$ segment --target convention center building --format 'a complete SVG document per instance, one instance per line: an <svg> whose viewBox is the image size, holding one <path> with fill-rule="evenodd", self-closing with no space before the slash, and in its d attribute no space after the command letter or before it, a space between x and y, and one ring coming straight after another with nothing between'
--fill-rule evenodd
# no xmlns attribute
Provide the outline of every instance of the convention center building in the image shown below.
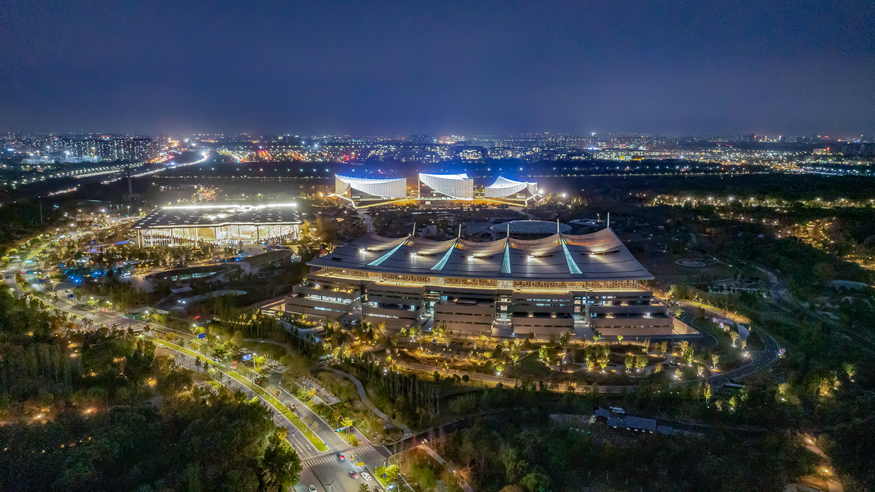
<svg viewBox="0 0 875 492"><path fill-rule="evenodd" d="M410 326L442 327L462 335L509 337L534 335L540 337L571 332L575 338L590 338L596 331L604 336L651 336L672 334L673 322L665 306L640 282L653 278L631 254L610 227L587 235L565 235L558 227L553 234L540 239L526 240L510 237L488 242L471 242L460 238L438 241L412 236L390 238L369 234L309 262L311 272L286 300L286 311L324 322L369 323L385 322L389 329L395 330Z"/></svg>
<svg viewBox="0 0 875 492"><path fill-rule="evenodd" d="M224 247L249 243L277 243L287 240L294 240L299 238L299 227L302 223L300 214L295 203L279 203L277 204L220 204L169 206L157 209L139 221L132 227L137 245L142 247L153 246L174 246L211 244Z"/></svg>

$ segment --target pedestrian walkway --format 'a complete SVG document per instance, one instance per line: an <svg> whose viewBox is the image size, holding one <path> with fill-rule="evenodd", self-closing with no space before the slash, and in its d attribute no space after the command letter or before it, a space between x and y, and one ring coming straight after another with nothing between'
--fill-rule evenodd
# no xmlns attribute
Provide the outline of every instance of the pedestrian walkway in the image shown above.
<svg viewBox="0 0 875 492"><path fill-rule="evenodd" d="M343 450L330 452L313 458L308 459L302 462L302 467L306 468L321 464L340 460L338 457L338 452L344 454L347 460L352 455L368 451L375 450L374 446L370 444L364 444L357 447L351 447Z"/></svg>
<svg viewBox="0 0 875 492"><path fill-rule="evenodd" d="M422 449L440 464L444 467L447 463L438 453L431 448L425 444L421 444L418 446ZM459 485L460 485L465 492L473 492L473 490L465 481L460 481Z"/></svg>
<svg viewBox="0 0 875 492"><path fill-rule="evenodd" d="M331 368L324 367L324 369L335 373L350 380L354 383L363 402L376 415L388 423L392 423L391 419L383 412L378 409L371 401L368 397L362 384L358 379L348 373ZM403 431L405 437L413 435L408 426L402 424L401 428Z"/></svg>

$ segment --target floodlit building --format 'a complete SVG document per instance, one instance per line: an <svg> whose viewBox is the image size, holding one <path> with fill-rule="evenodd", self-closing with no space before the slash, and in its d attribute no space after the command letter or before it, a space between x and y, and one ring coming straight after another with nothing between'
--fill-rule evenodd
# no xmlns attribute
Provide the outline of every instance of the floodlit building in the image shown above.
<svg viewBox="0 0 875 492"><path fill-rule="evenodd" d="M513 337L534 333L541 337L570 332L578 339L597 331L604 335L643 336L672 334L673 320L667 314L667 307L639 282L653 278L631 254L609 227L598 232L585 235L554 234L538 240L503 239L490 242L470 242L459 238L443 241L435 241L412 236L388 238L370 234L310 262L313 271L286 301L286 311L329 322L337 320L377 323L384 322L393 330L409 326L443 326L457 334Z"/></svg>
<svg viewBox="0 0 875 492"><path fill-rule="evenodd" d="M431 174L419 173L420 200L473 200L474 196L473 187L473 179L469 178L467 174Z"/></svg>
<svg viewBox="0 0 875 492"><path fill-rule="evenodd" d="M533 197L539 196L539 192L537 182L522 182L516 181L503 177L498 177L493 184L485 188L485 198L500 198L527 201Z"/></svg>
<svg viewBox="0 0 875 492"><path fill-rule="evenodd" d="M365 178L337 175L335 175L335 195L348 197L357 203L362 200L375 200L398 199L406 198L406 178Z"/></svg>
<svg viewBox="0 0 875 492"><path fill-rule="evenodd" d="M280 241L298 239L299 227L302 223L296 204L292 203L283 204L261 204L257 205L225 204L170 206L156 210L137 222L132 228L136 235L136 241L139 246L174 246L210 244L221 246L228 246L249 243L275 243Z"/></svg>

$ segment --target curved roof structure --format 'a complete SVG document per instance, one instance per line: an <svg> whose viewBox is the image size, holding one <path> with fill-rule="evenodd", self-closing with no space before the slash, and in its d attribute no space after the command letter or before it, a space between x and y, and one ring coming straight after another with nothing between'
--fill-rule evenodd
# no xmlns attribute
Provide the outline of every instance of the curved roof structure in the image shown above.
<svg viewBox="0 0 875 492"><path fill-rule="evenodd" d="M557 233L557 226L560 233L566 234L572 230L572 227L565 224L558 224L554 222L535 220L518 220L494 225L489 228L491 231L513 235L551 235Z"/></svg>
<svg viewBox="0 0 875 492"><path fill-rule="evenodd" d="M420 183L424 184L436 192L453 199L466 200L473 200L473 179L469 178L467 174L431 174L419 173L419 179Z"/></svg>
<svg viewBox="0 0 875 492"><path fill-rule="evenodd" d="M406 178L365 178L337 175L335 175L335 194L342 195L353 190L380 198L390 198L397 199L406 197Z"/></svg>
<svg viewBox="0 0 875 492"><path fill-rule="evenodd" d="M296 204L265 204L254 206L235 204L190 205L186 206L170 206L155 210L135 223L133 230L185 228L220 227L232 225L293 225L302 223Z"/></svg>
<svg viewBox="0 0 875 492"><path fill-rule="evenodd" d="M521 182L502 177L498 177L491 185L485 188L485 196L489 198L501 198L513 195L525 190L531 195L538 195L537 182Z"/></svg>
<svg viewBox="0 0 875 492"><path fill-rule="evenodd" d="M461 277L485 279L570 281L593 280L644 280L653 278L633 256L610 228L592 234L580 235L555 234L546 238L535 240L502 239L490 242L472 242L460 239L437 241L410 236L399 238L387 238L371 234L358 239L334 252L312 260L309 266L372 272L420 275L431 277Z"/></svg>

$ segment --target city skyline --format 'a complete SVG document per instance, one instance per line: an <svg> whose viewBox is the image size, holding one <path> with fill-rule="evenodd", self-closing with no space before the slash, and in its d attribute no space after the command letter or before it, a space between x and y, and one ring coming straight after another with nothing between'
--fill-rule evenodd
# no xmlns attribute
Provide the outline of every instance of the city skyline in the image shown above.
<svg viewBox="0 0 875 492"><path fill-rule="evenodd" d="M532 131L574 133L639 131L645 133L872 134L875 120L868 110L875 101L875 88L869 83L875 70L875 9L867 2L788 4L777 2L728 5L677 4L667 8L642 2L538 5L530 3L456 3L417 7L396 3L322 5L308 1L284 9L265 4L203 6L164 3L133 5L77 4L75 8L55 3L10 5L2 39L0 99L4 101L0 129L64 133L107 129L123 133L153 133L380 134L515 134Z"/></svg>

